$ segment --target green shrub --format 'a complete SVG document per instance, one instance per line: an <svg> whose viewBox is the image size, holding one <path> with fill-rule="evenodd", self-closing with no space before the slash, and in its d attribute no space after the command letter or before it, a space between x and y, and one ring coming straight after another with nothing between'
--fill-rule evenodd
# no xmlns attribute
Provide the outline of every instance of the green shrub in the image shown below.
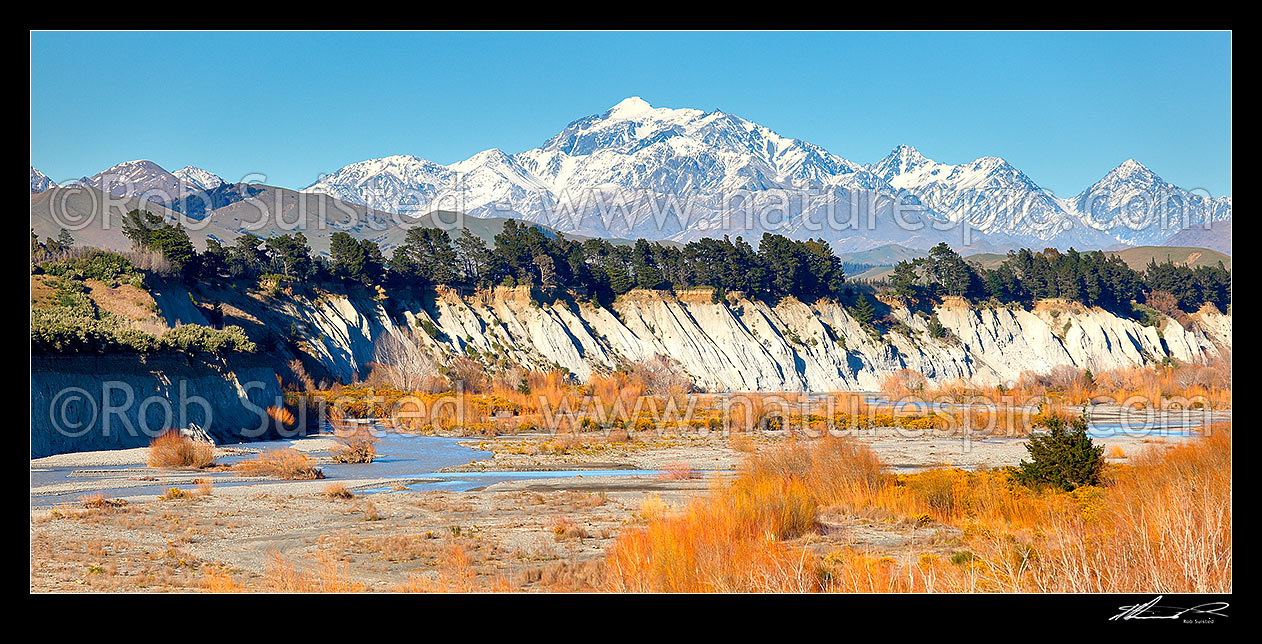
<svg viewBox="0 0 1262 644"><path fill-rule="evenodd" d="M115 253L89 248L78 252L75 256L63 260L45 263L41 267L45 273L74 280L94 279L115 287L123 283L139 283L142 279L141 272L129 259Z"/></svg>
<svg viewBox="0 0 1262 644"><path fill-rule="evenodd" d="M937 339L945 338L947 334L947 330L941 323L936 313L935 313L928 318L927 329L930 336Z"/></svg>
<svg viewBox="0 0 1262 644"><path fill-rule="evenodd" d="M1069 491L1079 487L1099 484L1104 464L1104 447L1095 445L1087 432L1088 420L1085 414L1069 420L1054 414L1040 414L1040 425L1049 431L1045 434L1033 436L1025 445L1032 461L1021 461L1015 477L1019 482L1030 487L1051 486Z"/></svg>
<svg viewBox="0 0 1262 644"><path fill-rule="evenodd" d="M161 344L166 348L187 351L201 351L217 354L231 351L252 352L257 351L257 346L250 340L241 327L233 325L220 329L214 329L203 325L185 324L169 330L161 337Z"/></svg>

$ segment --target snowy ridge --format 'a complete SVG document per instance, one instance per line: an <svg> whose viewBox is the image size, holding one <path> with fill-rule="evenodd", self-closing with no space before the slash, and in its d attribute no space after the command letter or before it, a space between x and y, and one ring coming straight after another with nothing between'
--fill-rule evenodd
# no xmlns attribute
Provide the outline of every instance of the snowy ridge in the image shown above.
<svg viewBox="0 0 1262 644"><path fill-rule="evenodd" d="M180 169L171 174L184 183L202 190L212 190L225 184L224 180L216 175L206 170L190 165Z"/></svg>
<svg viewBox="0 0 1262 644"><path fill-rule="evenodd" d="M30 169L30 182L31 194L37 194L56 186L57 184L39 170L31 166Z"/></svg>
<svg viewBox="0 0 1262 644"><path fill-rule="evenodd" d="M654 107L639 97L629 97L603 113L576 120L539 147L512 155L493 149L447 167L416 157L389 157L352 164L324 177L307 189L386 211L414 213L436 209L430 202L442 193L452 206L476 216L517 216L565 230L600 235L630 235L681 240L731 233L754 237L768 225L732 229L729 197L744 192L752 208L774 207L783 191L793 194L774 230L796 236L823 236L840 248L857 249L893 242L925 245L944 240L959 246L962 223L992 245L1047 245L1098 248L1118 244L1156 243L1178 232L1155 224L1136 230L1120 224L1126 196L1164 190L1184 199L1192 222L1230 220L1230 197L1211 199L1179 190L1134 161L1127 161L1077 198L1059 199L1001 157L984 157L962 164L939 163L903 144L875 164L860 165L805 141L782 136L768 128L725 112ZM821 220L874 198L876 224L859 230L819 228ZM893 203L921 206L923 228L918 231L893 230Z"/></svg>
<svg viewBox="0 0 1262 644"><path fill-rule="evenodd" d="M725 112L655 107L638 97L628 97L604 112L577 119L538 147L513 154L494 148L446 166L412 155L395 155L353 163L324 176L304 190L382 211L417 216L436 210L460 211L476 217L514 217L585 235L690 241L701 237L740 236L756 241L765 230L800 238L825 238L839 251L858 251L891 243L923 249L940 242L989 251L1015 247L1103 248L1123 244L1159 244L1186 228L1231 220L1231 197L1215 198L1173 186L1133 159L1123 163L1076 197L1058 198L1003 158L989 156L958 164L940 163L903 144L873 164L858 164L809 142L784 136L764 126ZM203 214L244 198L220 177L191 165L171 174L149 160L122 163L81 181L113 194L146 198L184 212ZM54 184L32 167L32 190Z"/></svg>
<svg viewBox="0 0 1262 644"><path fill-rule="evenodd" d="M1207 195L1188 191L1167 182L1141 163L1129 158L1068 203L1088 225L1105 229L1118 240L1131 245L1160 244L1181 230L1197 227L1203 228L1212 222L1231 221L1231 197L1211 198Z"/></svg>

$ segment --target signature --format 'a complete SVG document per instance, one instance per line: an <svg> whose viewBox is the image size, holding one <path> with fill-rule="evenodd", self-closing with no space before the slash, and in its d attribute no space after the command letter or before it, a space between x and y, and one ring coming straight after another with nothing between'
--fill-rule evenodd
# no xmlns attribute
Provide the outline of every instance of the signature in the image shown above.
<svg viewBox="0 0 1262 644"><path fill-rule="evenodd" d="M1158 596L1146 603L1119 607L1123 611L1110 618L1110 621L1117 620L1148 619L1179 619L1189 614L1194 615L1227 617L1226 613L1220 612L1230 605L1226 602L1211 602L1188 608L1169 606L1157 606L1164 596Z"/></svg>

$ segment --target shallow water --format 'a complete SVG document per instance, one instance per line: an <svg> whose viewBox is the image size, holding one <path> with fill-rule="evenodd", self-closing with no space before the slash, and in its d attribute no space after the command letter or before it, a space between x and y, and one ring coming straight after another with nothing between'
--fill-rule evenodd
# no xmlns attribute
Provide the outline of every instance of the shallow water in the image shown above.
<svg viewBox="0 0 1262 644"><path fill-rule="evenodd" d="M662 470L644 470L624 469L622 470L568 470L493 472L455 472L420 474L416 478L426 478L441 479L413 483L406 485L406 489L398 490L388 487L371 488L365 492L395 492L437 490L450 491L464 491L475 490L495 483L507 481L549 479L559 478L617 476L656 476L662 474Z"/></svg>
<svg viewBox="0 0 1262 644"><path fill-rule="evenodd" d="M378 433L377 456L371 464L320 463L326 480L385 479L409 480L406 491L444 490L449 491L464 491L476 489L498 482L515 480L660 474L659 470L580 470L492 472L443 472L439 470L493 457L491 452L461 445L470 441L465 438L437 437L391 432L380 428ZM159 495L172 486L190 488L187 481L162 482L162 473L138 465L82 468L64 467L31 469L31 490L69 480L101 480L151 474L159 479L151 484L100 489L107 497ZM31 497L31 506L45 506L76 502L88 492L77 491L58 494ZM219 474L210 477L216 487L233 487L243 485L262 486L285 482L272 480L238 479L230 475ZM220 445L229 448L271 449L293 447L308 437L285 440ZM228 465L250 458L253 454L239 454L220 458L217 462ZM367 490L371 492L395 491L391 485ZM329 456L326 451L305 452L313 456Z"/></svg>

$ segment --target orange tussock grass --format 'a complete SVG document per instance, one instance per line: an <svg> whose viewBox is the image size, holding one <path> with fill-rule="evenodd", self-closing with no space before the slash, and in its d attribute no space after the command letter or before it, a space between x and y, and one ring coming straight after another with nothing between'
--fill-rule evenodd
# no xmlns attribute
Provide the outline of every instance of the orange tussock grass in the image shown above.
<svg viewBox="0 0 1262 644"><path fill-rule="evenodd" d="M433 576L412 575L408 582L393 588L391 592L418 593L431 593L508 592L514 590L502 575L494 574L487 576L479 575L472 559L460 544L451 544Z"/></svg>
<svg viewBox="0 0 1262 644"><path fill-rule="evenodd" d="M95 493L83 496L80 500L82 505L85 509L109 509L125 507L128 503L123 499L118 499L106 497L104 493L100 492Z"/></svg>
<svg viewBox="0 0 1262 644"><path fill-rule="evenodd" d="M240 462L233 468L241 476L270 476L290 480L309 480L323 478L323 472L315 465L315 461L310 457L292 448L267 450L263 452L254 458Z"/></svg>
<svg viewBox="0 0 1262 644"><path fill-rule="evenodd" d="M355 498L353 493L343 483L335 482L325 486L322 493L327 499L348 500Z"/></svg>
<svg viewBox="0 0 1262 644"><path fill-rule="evenodd" d="M167 430L150 442L147 464L152 467L183 467L204 468L213 464L215 457L215 449L213 445L181 434L178 430Z"/></svg>
<svg viewBox="0 0 1262 644"><path fill-rule="evenodd" d="M365 585L350 580L349 565L343 565L326 553L322 553L315 558L317 565L314 570L298 570L279 553L271 550L269 553L264 575L264 585L268 591L277 592L308 593L342 593L365 592Z"/></svg>
<svg viewBox="0 0 1262 644"><path fill-rule="evenodd" d="M537 413L545 408L557 409L568 399L574 397L577 389L569 384L565 372L558 370L543 371L512 369L511 377L497 378L492 384L491 395L509 401L519 410L526 413ZM524 392L519 388L521 381L525 381L525 387L529 392Z"/></svg>
<svg viewBox="0 0 1262 644"><path fill-rule="evenodd" d="M243 593L249 590L238 582L231 573L223 569L213 569L207 571L201 581L202 589L207 592L216 593Z"/></svg>
<svg viewBox="0 0 1262 644"><path fill-rule="evenodd" d="M927 380L921 373L907 369L897 371L883 379L880 388L881 392L887 396L894 399L923 394L927 386Z"/></svg>
<svg viewBox="0 0 1262 644"><path fill-rule="evenodd" d="M620 400L624 405L628 405L644 394L644 385L639 379L633 378L631 374L622 372L616 372L606 375L594 375L589 379L588 383L592 396L603 404L608 405Z"/></svg>
<svg viewBox="0 0 1262 644"><path fill-rule="evenodd" d="M283 406L270 406L266 411L269 417L281 428L290 428L295 424L296 420L295 416L291 410Z"/></svg>
<svg viewBox="0 0 1262 644"><path fill-rule="evenodd" d="M704 592L809 591L821 589L814 556L783 541L815 531L819 504L833 495L845 496L866 488L885 476L882 466L865 446L830 436L809 447L793 444L749 458L739 477L729 483L719 485L707 496L688 504L680 513L653 512L646 527L624 531L606 559L609 588L621 591Z"/></svg>
<svg viewBox="0 0 1262 644"><path fill-rule="evenodd" d="M1174 448L1155 447L1130 459L1133 465L1111 465L1108 485L1066 492L1029 489L1013 483L1009 470L969 471L941 469L893 477L884 473L877 458L860 446L830 439L811 446L790 445L749 459L737 480L677 512L644 512L645 528L625 530L606 558L607 586L616 591L759 591L814 590L849 592L1231 592L1231 426L1217 425L1203 439ZM818 507L855 514L876 510L920 524L939 522L962 528L964 553L947 561L934 552L900 551L893 556L845 549L819 557L797 538L812 531Z"/></svg>
<svg viewBox="0 0 1262 644"><path fill-rule="evenodd" d="M1129 407L1166 409L1175 408L1202 408L1231 409L1231 354L1223 351L1218 355L1195 362L1166 365L1142 365L1113 369L1088 377L1086 370L1064 365L1056 367L1044 374L1028 371L1022 372L1014 383L1007 387L978 387L964 381L957 381L925 388L919 392L901 385L893 375L884 382L881 390L888 395L912 396L928 400L949 399L962 402L970 398L987 399L995 403L1024 405L1036 399L1047 398L1071 405L1083 405L1106 399Z"/></svg>

